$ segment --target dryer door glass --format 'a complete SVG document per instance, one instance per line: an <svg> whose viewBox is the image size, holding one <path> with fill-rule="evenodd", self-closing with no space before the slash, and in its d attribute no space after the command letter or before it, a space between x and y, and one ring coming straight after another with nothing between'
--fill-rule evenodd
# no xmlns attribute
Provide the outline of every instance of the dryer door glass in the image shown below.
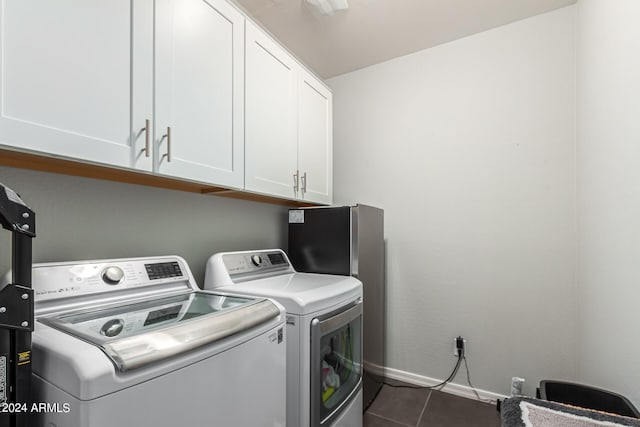
<svg viewBox="0 0 640 427"><path fill-rule="evenodd" d="M340 415L340 410L348 405L342 405L352 399L360 388L362 375L361 341L362 319L362 303L357 303L352 306L339 312L313 320L312 325L311 388L311 426L318 426L331 425L332 421Z"/></svg>

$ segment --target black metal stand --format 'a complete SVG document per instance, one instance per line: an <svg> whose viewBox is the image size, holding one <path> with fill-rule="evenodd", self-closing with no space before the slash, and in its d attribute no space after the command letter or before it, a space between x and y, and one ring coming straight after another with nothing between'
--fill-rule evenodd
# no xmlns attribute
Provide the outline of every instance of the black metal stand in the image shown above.
<svg viewBox="0 0 640 427"><path fill-rule="evenodd" d="M31 334L33 330L34 314L33 292L31 288L32 254L32 240L35 236L35 213L29 209L14 191L0 184L0 225L13 233L12 268L12 281L0 289L0 403L4 407L0 414L0 426L27 427L31 401Z"/></svg>

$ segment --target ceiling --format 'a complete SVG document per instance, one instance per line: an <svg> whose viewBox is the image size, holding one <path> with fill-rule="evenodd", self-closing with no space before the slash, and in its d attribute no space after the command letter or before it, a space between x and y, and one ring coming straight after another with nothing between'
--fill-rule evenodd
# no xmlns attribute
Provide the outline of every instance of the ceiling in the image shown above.
<svg viewBox="0 0 640 427"><path fill-rule="evenodd" d="M289 50L323 78L328 78L414 52L575 3L577 0L348 0L349 9L330 16L322 16L304 4L304 0L234 0L285 45Z"/></svg>

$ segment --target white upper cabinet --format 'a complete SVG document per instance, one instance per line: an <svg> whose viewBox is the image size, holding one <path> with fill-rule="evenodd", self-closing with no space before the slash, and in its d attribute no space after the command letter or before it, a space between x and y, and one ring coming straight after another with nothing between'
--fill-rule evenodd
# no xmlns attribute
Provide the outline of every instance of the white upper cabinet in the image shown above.
<svg viewBox="0 0 640 427"><path fill-rule="evenodd" d="M223 0L31 0L5 1L0 9L1 27L0 144L30 150L121 167L141 169L175 177L238 188L244 187L244 16Z"/></svg>
<svg viewBox="0 0 640 427"><path fill-rule="evenodd" d="M227 0L0 0L0 147L137 170L192 181L314 203L330 204L332 195L332 96L330 90L296 61L282 46L245 18L243 14Z"/></svg>
<svg viewBox="0 0 640 427"><path fill-rule="evenodd" d="M246 29L246 88L245 122L246 126L245 141L245 189L290 198L296 197L297 155L297 72L298 66L288 53L253 25L247 22Z"/></svg>
<svg viewBox="0 0 640 427"><path fill-rule="evenodd" d="M239 188L244 187L244 17L224 0L156 0L156 54L155 165L154 172Z"/></svg>
<svg viewBox="0 0 640 427"><path fill-rule="evenodd" d="M300 195L302 199L318 203L330 204L332 200L332 93L314 77L305 71L301 69L299 83L298 126L298 165L300 176Z"/></svg>
<svg viewBox="0 0 640 427"><path fill-rule="evenodd" d="M151 162L144 159L137 165L136 158L140 148L136 146L139 138L143 143L146 136L132 126L132 104L137 96L151 99L150 85L137 87L133 83L134 63L149 71L138 76L150 84L152 80L151 63L142 63L146 56L139 53L146 36L138 33L134 20L145 14L151 18L151 1L129 0L28 0L10 1L4 0L0 9L0 144L9 146L125 167L135 166L151 169Z"/></svg>
<svg viewBox="0 0 640 427"><path fill-rule="evenodd" d="M332 194L332 103L331 92L316 78L302 68L287 52L263 32L247 21L246 30L246 53L245 168L245 188L249 190L289 198L330 205Z"/></svg>

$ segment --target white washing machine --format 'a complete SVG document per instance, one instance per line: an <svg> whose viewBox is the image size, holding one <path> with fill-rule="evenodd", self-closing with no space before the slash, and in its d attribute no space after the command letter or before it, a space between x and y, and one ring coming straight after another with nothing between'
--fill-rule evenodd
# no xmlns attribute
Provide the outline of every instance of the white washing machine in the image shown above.
<svg viewBox="0 0 640 427"><path fill-rule="evenodd" d="M36 324L33 336L33 386L35 403L49 404L33 414L33 427L101 427L124 426L157 427L193 426L284 427L286 414L285 389L285 311L278 304L263 298L238 297L227 294L199 291L186 262L179 256L65 263L35 264L33 270Z"/></svg>
<svg viewBox="0 0 640 427"><path fill-rule="evenodd" d="M287 315L287 427L362 427L362 283L354 277L306 273L296 273L283 250L268 250L220 253L214 255L206 262L205 289L230 292L275 299L285 307Z"/></svg>

